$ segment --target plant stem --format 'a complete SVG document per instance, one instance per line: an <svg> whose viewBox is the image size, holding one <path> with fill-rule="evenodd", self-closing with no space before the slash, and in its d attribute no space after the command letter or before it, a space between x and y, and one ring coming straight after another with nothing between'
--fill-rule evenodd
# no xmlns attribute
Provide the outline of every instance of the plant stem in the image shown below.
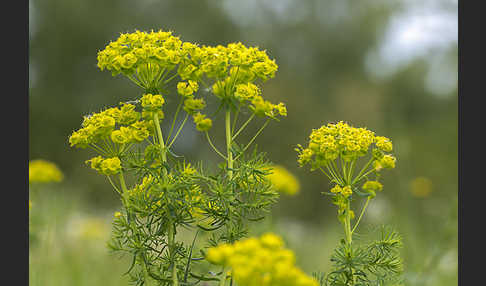
<svg viewBox="0 0 486 286"><path fill-rule="evenodd" d="M181 99L175 113L173 121L171 125L171 126L168 137L166 138L169 139L171 137L173 129L174 128L177 117L180 110L184 101L184 97L181 96Z"/></svg>
<svg viewBox="0 0 486 286"><path fill-rule="evenodd" d="M232 168L233 170L233 155L231 151L232 140L231 129L231 114L230 109L226 111L225 119L226 139L227 155L227 159L228 175L231 180L233 173Z"/></svg>
<svg viewBox="0 0 486 286"><path fill-rule="evenodd" d="M350 221L350 203L349 199L348 199L346 207L346 213L345 226L345 230L346 240L349 245L351 245L352 241L352 237Z"/></svg>
<svg viewBox="0 0 486 286"><path fill-rule="evenodd" d="M374 160L373 156L365 165L360 171L353 181L352 180L351 185L354 185L355 181L356 183L360 177L363 173Z"/></svg>
<svg viewBox="0 0 486 286"><path fill-rule="evenodd" d="M175 228L171 220L170 222L168 235L169 253L170 259L172 263L173 267L172 272L173 286L178 286L177 267L176 268L175 255L174 247L175 233L174 228Z"/></svg>
<svg viewBox="0 0 486 286"><path fill-rule="evenodd" d="M363 208L359 217L355 225L351 231L351 234L354 233L354 232L358 225L368 205L370 200L370 197L368 197Z"/></svg>
<svg viewBox="0 0 486 286"><path fill-rule="evenodd" d="M250 146L257 137L263 130L268 124L269 122L268 118L267 120L264 124L257 132L254 136L249 142L242 150L242 151L235 159L235 160L239 158Z"/></svg>
<svg viewBox="0 0 486 286"><path fill-rule="evenodd" d="M226 280L227 272L230 270L226 269L223 269L223 272L221 280L219 282L219 286L225 286L226 284Z"/></svg>
<svg viewBox="0 0 486 286"><path fill-rule="evenodd" d="M254 117L256 115L253 113L249 118L240 128L232 138L233 141L247 125Z"/></svg>
<svg viewBox="0 0 486 286"><path fill-rule="evenodd" d="M142 257L142 264L144 272L144 277L145 285L149 286L151 285L147 267L144 257ZM121 188L122 188L123 193L125 193L128 191L124 177L123 172L120 172L119 176ZM126 204L125 198L126 197L122 196L122 200L125 205L125 207L127 207ZM143 253L140 255L144 255Z"/></svg>
<svg viewBox="0 0 486 286"><path fill-rule="evenodd" d="M210 145L217 154L221 156L224 160L227 160L226 156L225 156L215 147L210 138L208 131L205 131L206 137Z"/></svg>
<svg viewBox="0 0 486 286"><path fill-rule="evenodd" d="M145 262L145 258L143 257L142 256L142 261L144 276L144 285L149 286L152 284L151 281L148 270L147 266ZM143 256L144 254L142 253L141 255Z"/></svg>
<svg viewBox="0 0 486 286"><path fill-rule="evenodd" d="M167 162L167 158L166 153L165 146L163 138L159 120L158 115L155 111L153 117L156 129L159 142L161 149L161 158L163 163Z"/></svg>
<svg viewBox="0 0 486 286"><path fill-rule="evenodd" d="M171 141L167 148L171 149L170 148L177 138L182 129L188 118L189 114L186 114L186 115L178 130Z"/></svg>
<svg viewBox="0 0 486 286"><path fill-rule="evenodd" d="M175 233L175 226L170 219L168 234L169 255L173 266L172 278L173 280L173 286L178 286L177 269L175 259L174 243ZM166 163L167 161L166 151L158 117L157 113L154 111L154 120L161 149L162 162Z"/></svg>
<svg viewBox="0 0 486 286"><path fill-rule="evenodd" d="M345 227L346 241L349 247L349 251L351 251L352 237L351 224L350 219L351 221L350 210L350 200L348 199L346 208L346 212ZM354 286L356 282L355 275L354 276L355 272L354 269L351 269L352 279L353 284L352 285Z"/></svg>

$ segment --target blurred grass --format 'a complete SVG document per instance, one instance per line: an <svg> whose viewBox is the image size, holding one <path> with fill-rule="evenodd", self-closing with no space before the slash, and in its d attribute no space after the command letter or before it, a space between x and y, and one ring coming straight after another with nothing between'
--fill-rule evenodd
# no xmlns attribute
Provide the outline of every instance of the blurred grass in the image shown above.
<svg viewBox="0 0 486 286"><path fill-rule="evenodd" d="M62 183L61 185L49 185L31 189L30 196L32 203L30 218L29 285L35 286L40 285L88 285L92 286L129 285L128 277L122 275L129 266L129 258L110 254L106 246L111 230L111 221L115 209L100 209L92 206L82 195L82 189ZM424 233L417 225L417 218L412 215L398 217L391 220L403 236L405 245L403 251L405 270L404 276L409 285L438 285L442 286L457 285L457 201L450 200L443 209L441 220L435 222L441 231ZM331 266L330 257L341 236L341 226L337 222L318 225L295 219L272 215L263 221L252 224L251 235L258 235L270 231L281 235L286 242L287 247L295 252L298 266L308 273L329 270ZM375 200L369 209L376 209L365 216L358 232L364 235L383 222L389 211L389 203L385 200ZM189 232L180 231L178 239L187 240L192 239ZM325 198L321 198L323 207L330 207ZM280 200L298 200L298 197L284 197ZM420 199L416 198L415 204L427 203ZM204 234L200 234L199 243L204 242ZM203 264L200 270L208 271Z"/></svg>
<svg viewBox="0 0 486 286"><path fill-rule="evenodd" d="M102 285L107 286L128 285L128 277L120 275L126 270L127 261L116 257L110 254L105 246L111 230L111 217L114 212L97 213L84 203L81 198L56 187L50 189L42 189L31 191L32 208L30 215L29 285L50 285L54 286L75 285Z"/></svg>

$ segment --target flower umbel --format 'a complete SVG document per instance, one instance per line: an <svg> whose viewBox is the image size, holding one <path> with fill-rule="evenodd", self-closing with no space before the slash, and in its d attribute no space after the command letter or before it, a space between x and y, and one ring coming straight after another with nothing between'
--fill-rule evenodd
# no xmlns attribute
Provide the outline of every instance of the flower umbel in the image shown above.
<svg viewBox="0 0 486 286"><path fill-rule="evenodd" d="M208 261L215 264L222 265L231 269L231 275L236 283L241 286L269 285L290 286L318 286L318 282L305 274L302 270L295 266L295 257L292 251L285 248L282 239L278 236L271 233L267 233L258 238L249 238L241 240L232 244L222 244L209 249L206 257Z"/></svg>

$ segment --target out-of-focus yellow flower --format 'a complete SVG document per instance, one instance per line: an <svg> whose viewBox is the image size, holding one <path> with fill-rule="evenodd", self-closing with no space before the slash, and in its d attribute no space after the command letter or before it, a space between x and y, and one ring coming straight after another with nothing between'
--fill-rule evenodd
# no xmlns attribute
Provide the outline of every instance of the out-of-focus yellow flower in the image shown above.
<svg viewBox="0 0 486 286"><path fill-rule="evenodd" d="M63 174L58 167L54 163L40 159L36 159L38 160L33 160L29 162L29 183L32 182L46 183L53 182L59 182L63 180Z"/></svg>
<svg viewBox="0 0 486 286"><path fill-rule="evenodd" d="M271 233L267 233L258 238L249 238L238 241L233 244L222 244L216 247L210 248L207 253L206 259L213 264L222 265L230 268L231 275L236 283L241 286L269 285L290 286L318 286L318 282L307 275L295 265L295 257L293 252L288 249L284 248L284 243L280 237Z"/></svg>
<svg viewBox="0 0 486 286"><path fill-rule="evenodd" d="M417 197L422 198L428 197L433 190L433 185L432 181L428 178L424 177L418 177L414 179L413 179L410 184L410 190L413 196Z"/></svg>
<svg viewBox="0 0 486 286"><path fill-rule="evenodd" d="M267 175L267 177L271 182L277 191L284 194L293 195L297 194L300 190L300 184L297 178L285 168L279 165L274 165L271 170L271 174Z"/></svg>

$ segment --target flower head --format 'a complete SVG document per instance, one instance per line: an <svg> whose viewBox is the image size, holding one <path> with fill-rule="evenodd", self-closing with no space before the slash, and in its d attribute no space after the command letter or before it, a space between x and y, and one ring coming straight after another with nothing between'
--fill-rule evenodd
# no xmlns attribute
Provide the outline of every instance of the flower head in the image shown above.
<svg viewBox="0 0 486 286"><path fill-rule="evenodd" d="M285 168L282 166L277 165L272 167L271 172L267 177L271 182L276 190L279 192L284 193L289 195L293 195L297 194L300 190L300 184L297 178Z"/></svg>
<svg viewBox="0 0 486 286"><path fill-rule="evenodd" d="M59 182L63 180L64 175L57 166L57 165L51 162L40 159L36 159L38 160L33 160L29 162L29 182L47 183L52 182Z"/></svg>
<svg viewBox="0 0 486 286"><path fill-rule="evenodd" d="M283 240L277 235L271 233L267 233L257 238L249 238L238 241L232 244L223 244L209 249L207 253L206 259L213 264L223 265L231 268L231 274L237 284L243 286L265 285L294 286L317 286L318 282L305 274L302 270L295 266L295 257L292 251L284 248Z"/></svg>
<svg viewBox="0 0 486 286"><path fill-rule="evenodd" d="M390 152L392 149L392 143L388 138L380 136L375 136L374 132L370 131L365 128L356 128L351 126L341 121L335 124L330 123L312 131L309 137L309 143L307 148L299 147L299 158L298 160L301 166L311 163L312 170L324 166L340 157L345 162L350 162L366 155L371 151L375 158L387 157L384 161L380 161L380 167L392 168L395 162L390 158L393 156L383 154L383 152Z"/></svg>

